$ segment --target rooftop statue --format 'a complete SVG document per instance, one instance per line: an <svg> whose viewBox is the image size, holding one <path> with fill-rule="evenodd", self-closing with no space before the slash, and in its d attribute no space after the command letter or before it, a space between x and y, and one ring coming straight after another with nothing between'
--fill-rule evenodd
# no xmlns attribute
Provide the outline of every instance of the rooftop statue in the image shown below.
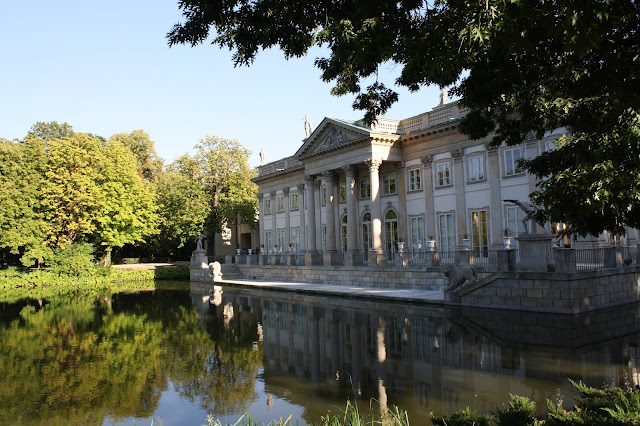
<svg viewBox="0 0 640 426"><path fill-rule="evenodd" d="M306 138L307 138L311 135L312 131L312 128L310 120L308 115L305 115L304 125L305 127Z"/></svg>

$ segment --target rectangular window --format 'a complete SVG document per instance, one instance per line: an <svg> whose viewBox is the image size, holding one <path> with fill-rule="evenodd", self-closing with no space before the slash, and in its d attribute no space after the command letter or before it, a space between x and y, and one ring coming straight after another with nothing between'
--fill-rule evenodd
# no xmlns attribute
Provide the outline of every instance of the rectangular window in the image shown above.
<svg viewBox="0 0 640 426"><path fill-rule="evenodd" d="M409 190L412 191L417 191L422 189L421 182L421 169L417 168L419 169L415 169L409 170Z"/></svg>
<svg viewBox="0 0 640 426"><path fill-rule="evenodd" d="M468 158L468 182L475 182L484 180L485 176L484 175L484 171L483 156L474 156Z"/></svg>
<svg viewBox="0 0 640 426"><path fill-rule="evenodd" d="M297 210L299 209L298 198L298 193L291 193L290 198L290 209L293 210Z"/></svg>
<svg viewBox="0 0 640 426"><path fill-rule="evenodd" d="M300 228L298 227L292 227L290 231L290 241L295 252L298 253L299 249L300 239Z"/></svg>
<svg viewBox="0 0 640 426"><path fill-rule="evenodd" d="M505 149L504 152L504 156L505 176L511 176L522 173L522 169L518 166L518 162L521 157L521 148Z"/></svg>
<svg viewBox="0 0 640 426"><path fill-rule="evenodd" d="M396 176L395 172L383 175L383 194L386 195L396 194L397 190L396 185Z"/></svg>
<svg viewBox="0 0 640 426"><path fill-rule="evenodd" d="M339 184L339 192L340 190L339 202L343 203L346 202L347 195L346 188L346 182L343 182Z"/></svg>
<svg viewBox="0 0 640 426"><path fill-rule="evenodd" d="M285 230L283 229L279 229L277 230L278 236L278 242L277 240L278 247L278 251L282 251L284 250L285 238Z"/></svg>
<svg viewBox="0 0 640 426"><path fill-rule="evenodd" d="M277 197L277 212L280 213L284 212L284 196L282 195Z"/></svg>
<svg viewBox="0 0 640 426"><path fill-rule="evenodd" d="M322 186L321 193L321 205L324 206L326 205L327 201L327 197L326 186Z"/></svg>
<svg viewBox="0 0 640 426"><path fill-rule="evenodd" d="M455 251L455 240L454 217L453 213L447 213L445 214L441 214L438 216L439 232L440 241L439 243L440 247L440 251L446 253Z"/></svg>
<svg viewBox="0 0 640 426"><path fill-rule="evenodd" d="M362 238L363 250L365 254L372 248L372 243L371 220L371 214L367 212L363 215L362 224Z"/></svg>
<svg viewBox="0 0 640 426"><path fill-rule="evenodd" d="M521 233L525 233L526 231L522 222L522 220L526 215L523 210L516 206L507 206L506 209L506 217L507 227L509 231L509 237L518 237Z"/></svg>
<svg viewBox="0 0 640 426"><path fill-rule="evenodd" d="M436 169L437 176L436 177L436 184L438 187L447 186L451 185L450 168L450 162L442 163L437 164Z"/></svg>
<svg viewBox="0 0 640 426"><path fill-rule="evenodd" d="M271 213L271 200L272 199L268 198L264 200L264 205L265 215L270 215Z"/></svg>
<svg viewBox="0 0 640 426"><path fill-rule="evenodd" d="M544 151L547 152L555 150L555 144L554 146L555 141L548 141L544 142Z"/></svg>
<svg viewBox="0 0 640 426"><path fill-rule="evenodd" d="M424 247L425 240L424 237L424 219L421 215L417 217L411 217L411 246L414 252Z"/></svg>
<svg viewBox="0 0 640 426"><path fill-rule="evenodd" d="M371 189L370 180L371 179L368 178L360 180L360 199L370 199L371 197Z"/></svg>
<svg viewBox="0 0 640 426"><path fill-rule="evenodd" d="M477 211L472 211L471 214L472 236L472 249L478 251L478 257L488 257L488 238L487 215L487 210L479 210Z"/></svg>
<svg viewBox="0 0 640 426"><path fill-rule="evenodd" d="M265 231L265 249L263 253L261 254L268 254L269 252L272 248L272 232L270 231Z"/></svg>

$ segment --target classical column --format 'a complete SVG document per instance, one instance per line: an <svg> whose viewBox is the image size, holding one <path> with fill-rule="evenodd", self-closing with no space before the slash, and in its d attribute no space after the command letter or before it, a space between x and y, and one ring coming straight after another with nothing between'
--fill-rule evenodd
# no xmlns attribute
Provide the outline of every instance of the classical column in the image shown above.
<svg viewBox="0 0 640 426"><path fill-rule="evenodd" d="M500 181L499 158L499 148L487 143L486 147L488 154L488 180L490 191L490 204L491 242L492 246L501 248L503 246L502 239L502 204L500 194Z"/></svg>
<svg viewBox="0 0 640 426"><path fill-rule="evenodd" d="M538 151L539 141L535 140L527 140L524 144L522 155L523 158L534 158L538 156ZM530 233L545 233L545 229L549 229L549 225L548 223L543 227L536 223L534 220L529 221ZM529 194L536 190L537 180L536 176L532 173L529 173L528 176L529 190Z"/></svg>
<svg viewBox="0 0 640 426"><path fill-rule="evenodd" d="M326 204L325 209L326 213L327 245L327 250L330 254L336 252L336 231L335 208L334 183L336 179L336 176L334 172L329 171L323 173L324 183L325 181L326 197Z"/></svg>
<svg viewBox="0 0 640 426"><path fill-rule="evenodd" d="M347 250L351 260L353 260L353 255L358 252L357 243L357 227L358 221L356 209L356 170L354 166L347 166L343 168L346 176L346 191L347 213Z"/></svg>
<svg viewBox="0 0 640 426"><path fill-rule="evenodd" d="M312 176L305 176L305 186L306 190L305 199L307 205L306 212L306 227L305 231L306 237L306 249L307 253L316 253L316 211L314 191L315 178Z"/></svg>
<svg viewBox="0 0 640 426"><path fill-rule="evenodd" d="M407 222L406 199L406 168L404 162L400 162L397 167L396 174L396 186L398 197L398 238L408 242Z"/></svg>
<svg viewBox="0 0 640 426"><path fill-rule="evenodd" d="M299 249L301 253L306 252L306 237L307 231L305 225L306 220L305 199L305 184L297 184L298 194L298 203L300 226L300 234Z"/></svg>
<svg viewBox="0 0 640 426"><path fill-rule="evenodd" d="M425 200L425 210L426 214L425 221L425 241L422 242L424 248L426 244L425 242L429 236L436 236L436 228L435 209L433 197L433 170L432 172L433 155L428 155L421 158L421 160L424 166L423 188Z"/></svg>
<svg viewBox="0 0 640 426"><path fill-rule="evenodd" d="M458 243L461 244L462 236L468 233L466 225L466 208L464 188L465 181L464 178L464 166L463 161L464 155L464 151L462 148L451 152L453 159L454 182L456 205L456 219L458 238Z"/></svg>
<svg viewBox="0 0 640 426"><path fill-rule="evenodd" d="M316 211L315 223L314 224L315 228L316 242L313 250L319 251L320 253L324 250L322 232L322 193L321 189L322 185L320 179L316 179L314 183L314 192Z"/></svg>
<svg viewBox="0 0 640 426"><path fill-rule="evenodd" d="M260 247L260 246L264 241L264 223L266 218L264 210L263 200L264 198L264 194L258 194L259 206L259 213L260 213L259 217L260 219L258 225L259 225L258 236L259 241L256 242L256 247Z"/></svg>
<svg viewBox="0 0 640 426"><path fill-rule="evenodd" d="M289 201L290 188L286 187L288 188L283 188L284 205L285 223L285 235L283 251L288 251L290 246L290 199Z"/></svg>
<svg viewBox="0 0 640 426"><path fill-rule="evenodd" d="M272 250L274 245L279 244L278 239L276 218L277 214L276 195L276 191L270 191L271 200L271 204L272 226L272 239L271 243L272 247L267 247L267 250Z"/></svg>
<svg viewBox="0 0 640 426"><path fill-rule="evenodd" d="M372 219L372 243L375 256L369 260L369 265L373 266L377 264L379 260L384 258L383 254L382 235L382 207L380 189L379 168L382 162L382 160L370 159L365 161L365 164L369 167L370 175L370 184L372 207L371 211Z"/></svg>

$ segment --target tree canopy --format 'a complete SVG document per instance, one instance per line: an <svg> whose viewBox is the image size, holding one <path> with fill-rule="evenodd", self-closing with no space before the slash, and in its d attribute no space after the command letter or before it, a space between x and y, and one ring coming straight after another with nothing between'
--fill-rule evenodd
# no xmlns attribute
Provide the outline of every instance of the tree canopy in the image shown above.
<svg viewBox="0 0 640 426"><path fill-rule="evenodd" d="M627 226L640 227L640 34L640 3L633 0L529 0L435 1L333 0L322 2L306 0L284 3L278 0L234 0L220 1L180 0L179 5L185 19L168 33L169 44L200 44L210 39L213 44L233 50L235 65L250 65L260 50L277 47L289 58L306 55L312 46L328 47L328 57L315 59L324 80L335 84L331 92L336 95L355 94L354 108L365 110L365 121L372 122L398 100L398 94L376 78L380 65L395 65L400 72L395 84L414 90L430 84L448 88L470 112L459 125L462 132L475 139L492 135L494 144L519 144L529 137L540 137L555 129L567 128L567 135L556 142L556 149L523 163L530 172L541 178L538 190L532 194L533 201L543 206L539 219L567 223L566 233L597 234L605 230L622 234ZM360 86L367 78L376 80L364 88Z"/></svg>

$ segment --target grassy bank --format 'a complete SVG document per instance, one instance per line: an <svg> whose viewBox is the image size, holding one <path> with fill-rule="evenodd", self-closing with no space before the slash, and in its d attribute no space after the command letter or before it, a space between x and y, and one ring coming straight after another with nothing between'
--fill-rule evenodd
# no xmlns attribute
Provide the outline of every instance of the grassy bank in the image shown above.
<svg viewBox="0 0 640 426"><path fill-rule="evenodd" d="M79 276L60 273L52 270L27 270L19 268L11 268L0 270L0 302L13 302L27 298L35 299L46 298L63 295L111 293L122 291L131 290L161 288L179 288L188 289L189 271L188 266L161 267L154 270L125 270L113 268L96 268Z"/></svg>

